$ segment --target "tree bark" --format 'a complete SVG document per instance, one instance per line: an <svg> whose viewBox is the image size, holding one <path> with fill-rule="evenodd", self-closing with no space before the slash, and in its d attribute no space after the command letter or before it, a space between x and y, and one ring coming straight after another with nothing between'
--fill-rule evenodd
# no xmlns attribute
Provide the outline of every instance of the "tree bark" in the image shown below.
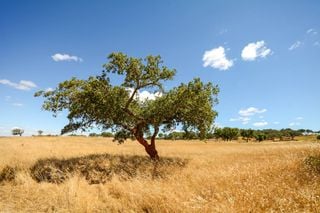
<svg viewBox="0 0 320 213"><path fill-rule="evenodd" d="M138 142L145 147L145 150L149 156L152 160L159 160L159 156L157 151L156 148L155 143L155 139L159 131L159 127L155 126L157 127L154 127L154 132L151 138L151 142L150 144L145 140L142 132L138 130L140 129L139 128L135 128L133 131L134 134Z"/></svg>
<svg viewBox="0 0 320 213"><path fill-rule="evenodd" d="M152 160L159 160L159 156L155 146L155 143L148 144L148 142L142 137L136 137L139 143L145 147L145 150L149 156Z"/></svg>

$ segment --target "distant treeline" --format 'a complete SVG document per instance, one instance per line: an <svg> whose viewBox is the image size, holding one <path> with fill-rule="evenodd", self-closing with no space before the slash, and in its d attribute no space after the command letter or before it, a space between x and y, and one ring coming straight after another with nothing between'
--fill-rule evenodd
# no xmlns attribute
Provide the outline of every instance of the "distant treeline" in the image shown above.
<svg viewBox="0 0 320 213"><path fill-rule="evenodd" d="M103 132L99 134L97 133L91 133L90 132L89 137L114 137L113 133L109 132Z"/></svg>
<svg viewBox="0 0 320 213"><path fill-rule="evenodd" d="M216 128L212 131L207 134L205 138L210 139L228 141L241 139L247 141L255 141L260 142L265 140L280 141L284 141L295 140L295 136L310 135L318 135L317 140L320 140L320 131L315 131L308 129L301 129L295 130L288 128L279 130L271 129L256 130L250 129L243 129L227 127L222 128ZM200 139L199 133L191 131L175 131L167 134L163 133L159 133L157 139L173 140L195 140ZM110 132L104 132L100 133L90 133L88 137L114 137L114 134ZM68 136L85 136L83 135L72 134ZM57 135L44 135L47 136L59 136ZM150 139L151 135L146 137Z"/></svg>
<svg viewBox="0 0 320 213"><path fill-rule="evenodd" d="M303 129L295 130L288 128L279 130L271 129L258 130L248 129L241 129L235 128L226 127L222 128L215 128L212 132L207 134L207 139L215 139L219 140L220 139L226 141L236 140L240 138L240 136L243 140L248 141L252 140L260 142L266 140L280 141L289 140L295 140L295 137L298 136L313 134L319 134L320 131L316 132L308 129ZM159 133L158 138L172 140L184 140L199 139L197 132L187 131L183 132L172 132L168 134Z"/></svg>

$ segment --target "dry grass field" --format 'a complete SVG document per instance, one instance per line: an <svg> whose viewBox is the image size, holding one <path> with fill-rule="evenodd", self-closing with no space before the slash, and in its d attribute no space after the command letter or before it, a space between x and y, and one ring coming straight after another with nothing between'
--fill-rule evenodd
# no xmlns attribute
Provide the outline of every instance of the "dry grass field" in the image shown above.
<svg viewBox="0 0 320 213"><path fill-rule="evenodd" d="M135 142L129 141L122 145L118 145L109 139L101 138L71 137L12 137L8 138L0 138L0 171L3 177L9 170L15 179L3 178L0 184L0 212L320 212L320 176L308 171L302 161L310 154L320 152L320 144L308 141L286 142L241 143L235 142L226 143L222 142L176 141L159 141L157 146L162 161L155 165L146 158L143 148Z"/></svg>

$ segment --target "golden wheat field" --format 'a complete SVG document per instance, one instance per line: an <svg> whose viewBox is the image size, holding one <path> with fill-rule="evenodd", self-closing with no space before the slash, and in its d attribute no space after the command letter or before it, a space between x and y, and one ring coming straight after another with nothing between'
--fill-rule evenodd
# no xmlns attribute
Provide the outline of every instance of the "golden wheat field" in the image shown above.
<svg viewBox="0 0 320 213"><path fill-rule="evenodd" d="M320 177L307 171L303 163L304 158L312 153L319 152L320 143L302 141L292 142L271 142L255 143L182 141L161 141L157 143L161 161L156 164L147 158L142 147L132 140L120 145L112 142L112 139L100 138L72 137L8 137L0 139L0 170L3 176L8 175L0 184L0 212L320 212Z"/></svg>

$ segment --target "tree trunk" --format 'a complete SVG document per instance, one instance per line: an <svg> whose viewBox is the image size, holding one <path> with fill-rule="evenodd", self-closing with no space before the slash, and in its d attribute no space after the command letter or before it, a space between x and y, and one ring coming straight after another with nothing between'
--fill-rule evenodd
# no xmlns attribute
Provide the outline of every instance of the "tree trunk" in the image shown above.
<svg viewBox="0 0 320 213"><path fill-rule="evenodd" d="M145 148L145 150L149 156L152 160L159 160L159 156L155 146L155 143L154 142L150 144L148 144L148 142L142 137L137 137L138 142L144 146Z"/></svg>
<svg viewBox="0 0 320 213"><path fill-rule="evenodd" d="M157 151L155 147L151 145L147 145L149 146L145 147L145 149L148 154L152 160L159 160L158 152Z"/></svg>
<svg viewBox="0 0 320 213"><path fill-rule="evenodd" d="M152 160L159 160L159 156L157 150L156 151L155 140L157 135L159 131L159 127L157 126L154 127L154 132L151 138L151 142L150 144L144 139L143 132L140 130L139 132L139 126L133 130L135 137L138 141L139 143L145 147L145 150L149 156Z"/></svg>

